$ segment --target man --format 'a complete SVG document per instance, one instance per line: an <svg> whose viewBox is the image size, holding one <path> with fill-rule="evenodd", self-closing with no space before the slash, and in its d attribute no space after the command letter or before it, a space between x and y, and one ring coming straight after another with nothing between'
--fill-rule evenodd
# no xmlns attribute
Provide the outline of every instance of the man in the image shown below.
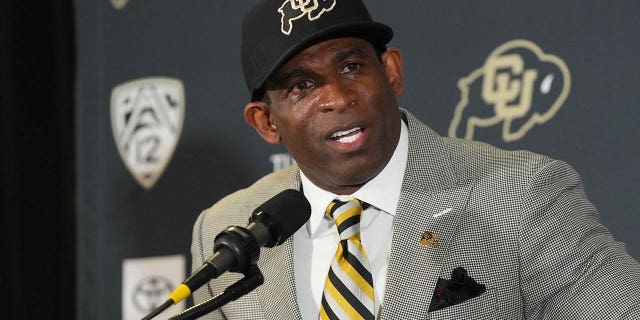
<svg viewBox="0 0 640 320"><path fill-rule="evenodd" d="M266 176L248 188L231 194L202 213L195 224L192 249L194 268L211 254L215 235L229 225L244 225L254 208L286 188L302 190L312 205L311 219L281 246L262 250L258 265L265 276L265 282L259 289L211 314L212 319L347 319L640 319L640 267L598 221L596 209L587 201L578 175L565 163L527 152L506 152L481 143L440 137L396 103L403 89L401 52L385 48L393 33L389 27L372 21L361 0L318 1L260 0L244 15L242 47L243 68L252 99L244 109L245 119L268 144L284 143L298 165ZM196 292L196 303L219 293L241 276L227 273ZM355 230L347 240L343 236L341 212L353 213Z"/></svg>

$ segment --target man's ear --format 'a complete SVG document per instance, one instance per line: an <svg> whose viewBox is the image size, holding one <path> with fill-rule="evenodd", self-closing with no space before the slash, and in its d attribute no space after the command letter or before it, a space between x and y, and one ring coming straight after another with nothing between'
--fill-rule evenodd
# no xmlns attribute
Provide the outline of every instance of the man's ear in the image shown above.
<svg viewBox="0 0 640 320"><path fill-rule="evenodd" d="M399 98L403 91L403 79L402 60L402 56L399 50L395 48L388 48L382 55L382 61L388 80L391 85L394 92L396 98Z"/></svg>
<svg viewBox="0 0 640 320"><path fill-rule="evenodd" d="M262 101L249 102L245 107L244 112L245 121L256 130L259 135L269 144L277 144L280 142L281 138L277 128L271 120L270 110L266 103Z"/></svg>

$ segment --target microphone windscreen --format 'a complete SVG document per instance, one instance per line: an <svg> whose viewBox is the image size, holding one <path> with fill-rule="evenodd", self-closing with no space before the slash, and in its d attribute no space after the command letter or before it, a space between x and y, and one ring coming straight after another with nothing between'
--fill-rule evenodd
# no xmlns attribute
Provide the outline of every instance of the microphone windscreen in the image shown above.
<svg viewBox="0 0 640 320"><path fill-rule="evenodd" d="M263 222L269 227L272 241L266 245L270 247L281 244L302 226L309 219L311 212L310 204L302 192L291 189L286 189L271 198L255 209L250 219L250 222Z"/></svg>

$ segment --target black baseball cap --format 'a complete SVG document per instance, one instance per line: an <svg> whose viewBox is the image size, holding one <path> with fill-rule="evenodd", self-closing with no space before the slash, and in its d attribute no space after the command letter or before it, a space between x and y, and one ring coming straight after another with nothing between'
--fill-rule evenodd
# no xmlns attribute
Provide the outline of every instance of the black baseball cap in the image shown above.
<svg viewBox="0 0 640 320"><path fill-rule="evenodd" d="M394 35L392 29L384 24L373 21L367 9L361 0L256 0L245 14L242 26L241 55L243 70L247 86L252 96L252 101L261 100L264 93L264 86L267 80L290 58L300 51L318 42L332 38L351 36L362 38L368 41L377 48L384 48Z"/></svg>

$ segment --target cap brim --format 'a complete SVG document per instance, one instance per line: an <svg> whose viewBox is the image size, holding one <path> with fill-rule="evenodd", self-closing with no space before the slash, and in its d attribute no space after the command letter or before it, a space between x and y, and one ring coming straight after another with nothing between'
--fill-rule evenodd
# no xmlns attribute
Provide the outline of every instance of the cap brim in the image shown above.
<svg viewBox="0 0 640 320"><path fill-rule="evenodd" d="M283 65L293 56L304 49L316 43L329 39L340 37L356 37L365 39L371 43L376 47L384 47L390 41L393 36L393 32L391 28L384 24L371 21L364 21L360 22L353 22L334 25L316 32L303 39L298 43L287 50L273 65L265 75L264 79L260 82L252 94L252 100L259 100L264 92L264 87L268 79Z"/></svg>

